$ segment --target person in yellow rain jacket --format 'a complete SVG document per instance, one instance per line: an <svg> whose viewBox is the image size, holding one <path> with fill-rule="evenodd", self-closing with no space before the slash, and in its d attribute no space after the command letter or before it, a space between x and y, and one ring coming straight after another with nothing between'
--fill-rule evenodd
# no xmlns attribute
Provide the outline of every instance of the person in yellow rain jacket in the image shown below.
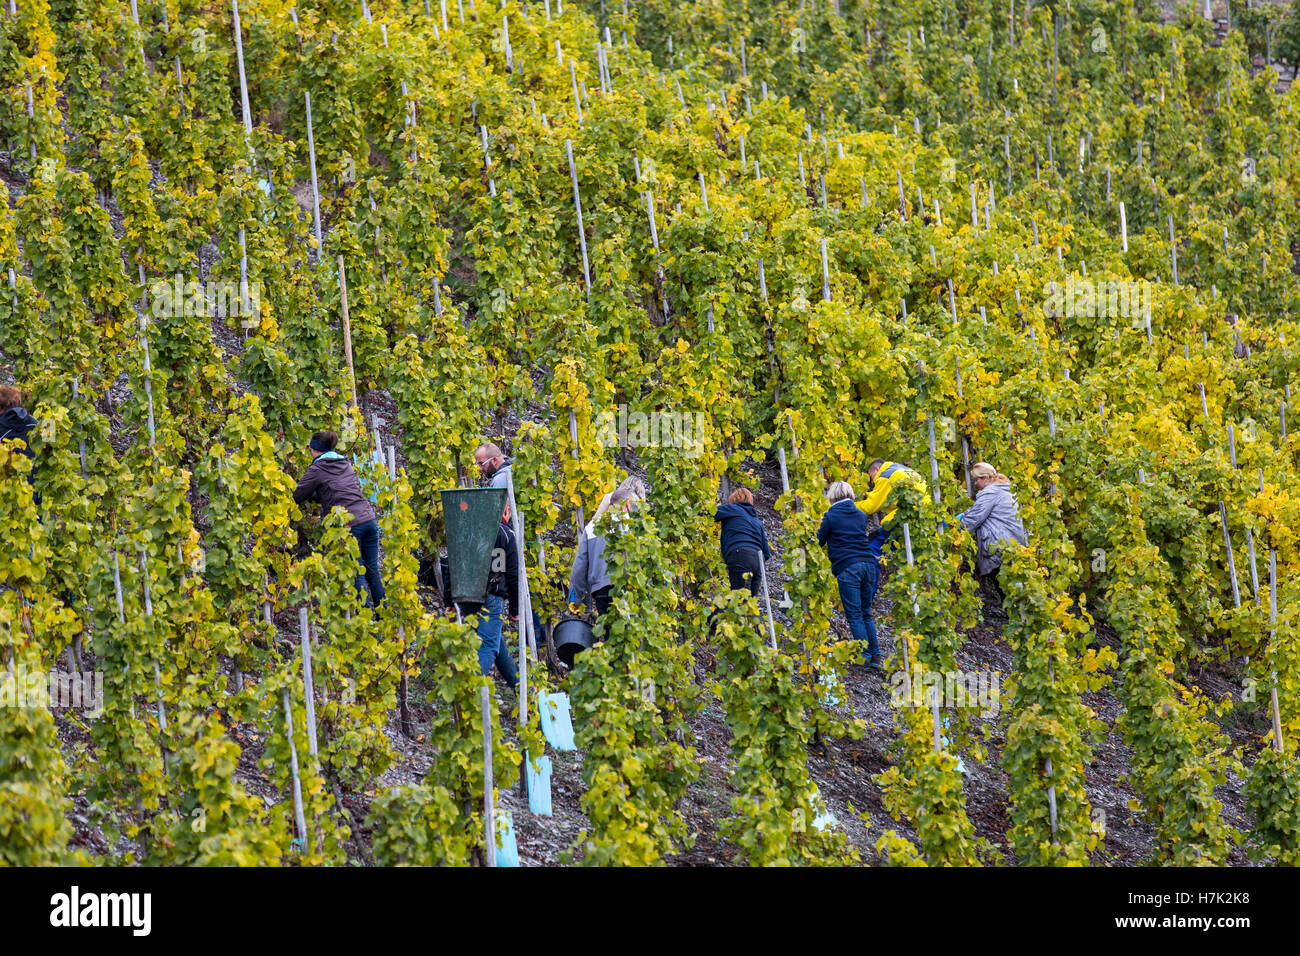
<svg viewBox="0 0 1300 956"><path fill-rule="evenodd" d="M854 503L864 514L877 514L883 510L880 527L868 533L871 550L879 561L897 528L893 523L897 508L897 500L892 493L903 484L913 484L923 495L926 490L926 484L919 474L907 466L877 458L871 462L867 470L870 491L865 498Z"/></svg>
<svg viewBox="0 0 1300 956"><path fill-rule="evenodd" d="M923 495L926 490L925 482L918 473L904 465L877 458L869 466L867 472L870 483L870 491L864 499L856 502L857 507L867 514L875 514L888 507L882 517L882 530L890 524L896 512L896 505L889 507L891 492L902 484L913 484ZM892 531L891 527L885 532L886 536Z"/></svg>

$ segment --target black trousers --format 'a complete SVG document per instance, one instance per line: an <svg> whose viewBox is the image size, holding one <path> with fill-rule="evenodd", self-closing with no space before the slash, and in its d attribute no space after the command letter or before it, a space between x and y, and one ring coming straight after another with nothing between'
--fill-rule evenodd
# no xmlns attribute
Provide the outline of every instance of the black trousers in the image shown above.
<svg viewBox="0 0 1300 956"><path fill-rule="evenodd" d="M730 589L735 590L748 589L753 596L758 596L761 588L763 559L761 550L753 548L736 548L723 557L727 567Z"/></svg>
<svg viewBox="0 0 1300 956"><path fill-rule="evenodd" d="M612 601L611 595L612 585L607 586L597 589L591 593L592 603L598 616L603 616L608 611Z"/></svg>
<svg viewBox="0 0 1300 956"><path fill-rule="evenodd" d="M993 569L989 575L977 576L986 601L991 607L995 618L1005 615L1004 602L1005 596L998 579L999 567Z"/></svg>

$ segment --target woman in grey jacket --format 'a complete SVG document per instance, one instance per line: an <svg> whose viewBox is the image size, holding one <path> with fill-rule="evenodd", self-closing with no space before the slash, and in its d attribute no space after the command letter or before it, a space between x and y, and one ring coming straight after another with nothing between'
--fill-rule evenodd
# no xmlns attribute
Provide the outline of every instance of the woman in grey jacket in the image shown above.
<svg viewBox="0 0 1300 956"><path fill-rule="evenodd" d="M1014 540L1023 545L1027 545L1027 532L1018 515L1018 504L1010 489L1010 480L986 462L980 462L971 469L972 481L976 490L974 504L958 517L964 527L974 535L978 546L977 571L982 578L996 577L1001 565L1001 555L992 546L1001 541Z"/></svg>

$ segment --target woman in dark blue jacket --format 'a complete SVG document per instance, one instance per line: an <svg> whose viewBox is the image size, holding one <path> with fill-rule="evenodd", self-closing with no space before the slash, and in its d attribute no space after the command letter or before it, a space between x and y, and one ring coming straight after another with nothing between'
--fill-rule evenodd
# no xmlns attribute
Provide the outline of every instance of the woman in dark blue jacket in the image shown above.
<svg viewBox="0 0 1300 956"><path fill-rule="evenodd" d="M832 571L837 580L846 618L854 638L865 645L864 661L868 667L879 669L882 662L872 610L872 604L879 579L879 541L867 537L865 514L855 506L853 489L847 482L835 481L827 491L827 497L832 503L824 516L818 531L818 542L826 548Z"/></svg>
<svg viewBox="0 0 1300 956"><path fill-rule="evenodd" d="M755 511L752 493L741 486L732 492L726 504L718 507L713 518L721 524L721 551L728 570L730 589L735 590L748 588L754 596L758 596L763 576L763 562L772 557L764 528Z"/></svg>
<svg viewBox="0 0 1300 956"><path fill-rule="evenodd" d="M34 452L31 446L30 432L39 424L24 407L22 393L14 386L2 385L0 389L0 441L9 440L17 440L22 442L16 449L33 462L28 474L28 483L34 485L36 464ZM34 494L34 502L39 508L41 501L39 494Z"/></svg>

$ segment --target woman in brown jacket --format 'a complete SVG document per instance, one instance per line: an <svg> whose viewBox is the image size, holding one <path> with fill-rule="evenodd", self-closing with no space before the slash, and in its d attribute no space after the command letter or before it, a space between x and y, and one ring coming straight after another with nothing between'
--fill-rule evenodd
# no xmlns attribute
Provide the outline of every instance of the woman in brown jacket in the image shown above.
<svg viewBox="0 0 1300 956"><path fill-rule="evenodd" d="M323 514L327 514L335 507L341 507L351 514L350 530L357 541L364 570L356 579L357 590L364 596L369 588L368 608L381 605L385 593L380 574L378 549L380 534L373 506L362 491L359 480L350 462L334 450L339 437L332 431L320 431L312 436L308 448L313 460L304 473L293 494L296 503L314 500L321 504Z"/></svg>

